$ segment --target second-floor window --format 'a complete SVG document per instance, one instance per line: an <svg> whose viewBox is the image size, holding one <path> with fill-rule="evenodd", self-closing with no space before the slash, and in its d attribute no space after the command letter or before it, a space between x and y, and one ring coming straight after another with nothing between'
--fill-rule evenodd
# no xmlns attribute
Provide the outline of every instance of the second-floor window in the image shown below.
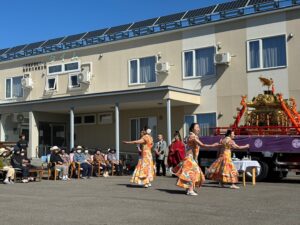
<svg viewBox="0 0 300 225"><path fill-rule="evenodd" d="M286 51L286 39L285 35L279 35L281 36L270 37L259 39L252 40L247 42L248 62L248 70L256 70L261 69L278 68L287 66Z"/></svg>
<svg viewBox="0 0 300 225"><path fill-rule="evenodd" d="M47 77L46 84L46 90L49 91L53 91L57 90L57 77L55 76L51 76L53 77Z"/></svg>
<svg viewBox="0 0 300 225"><path fill-rule="evenodd" d="M137 59L133 59L129 61L129 70L130 78L129 83L132 84L140 84L152 82L156 82L156 78L155 67L156 59L155 55L150 57L141 58Z"/></svg>
<svg viewBox="0 0 300 225"><path fill-rule="evenodd" d="M69 87L70 89L75 88L80 88L80 84L78 78L78 74L70 74L69 77Z"/></svg>
<svg viewBox="0 0 300 225"><path fill-rule="evenodd" d="M23 97L23 90L21 81L22 81L23 76L15 76L17 77L8 78L7 77L5 86L6 90L6 97L7 99L12 98L18 98Z"/></svg>
<svg viewBox="0 0 300 225"><path fill-rule="evenodd" d="M184 78L188 78L199 77L209 75L215 75L215 68L214 59L215 51L215 47L205 47L207 48L203 48L185 51L183 53L183 76Z"/></svg>
<svg viewBox="0 0 300 225"><path fill-rule="evenodd" d="M48 65L48 75L54 75L63 73L67 73L71 72L80 71L80 64L77 60L77 62L71 62L59 64L53 65Z"/></svg>

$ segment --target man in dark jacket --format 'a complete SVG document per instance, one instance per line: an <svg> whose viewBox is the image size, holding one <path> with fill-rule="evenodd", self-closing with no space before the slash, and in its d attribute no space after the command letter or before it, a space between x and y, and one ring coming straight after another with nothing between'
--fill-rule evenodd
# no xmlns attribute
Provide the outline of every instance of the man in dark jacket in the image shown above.
<svg viewBox="0 0 300 225"><path fill-rule="evenodd" d="M29 169L30 166L29 165L30 162L29 161L25 156L26 155L21 155L21 149L18 148L20 147L15 146L14 149L14 153L11 159L11 163L14 168L17 169L21 170L22 174L22 182L24 183L28 183Z"/></svg>

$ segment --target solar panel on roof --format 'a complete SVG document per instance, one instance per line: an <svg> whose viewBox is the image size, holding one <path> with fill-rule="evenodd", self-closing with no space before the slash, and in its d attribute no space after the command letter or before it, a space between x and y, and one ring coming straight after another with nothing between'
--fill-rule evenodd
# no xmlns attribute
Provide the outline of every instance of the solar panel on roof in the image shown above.
<svg viewBox="0 0 300 225"><path fill-rule="evenodd" d="M181 20L185 13L186 12L180 12L182 13L178 13L165 16L160 17L158 20L155 24L159 24L164 23L174 22L180 20Z"/></svg>
<svg viewBox="0 0 300 225"><path fill-rule="evenodd" d="M6 49L0 49L0 55L4 54L9 48L4 48Z"/></svg>
<svg viewBox="0 0 300 225"><path fill-rule="evenodd" d="M20 45L12 48L7 51L6 54L15 53L21 51L27 44L23 45Z"/></svg>
<svg viewBox="0 0 300 225"><path fill-rule="evenodd" d="M203 8L192 10L188 11L186 15L185 14L184 19L189 18L200 16L205 16L203 15L211 14L215 8L216 6L217 5L212 5L214 6L211 6Z"/></svg>
<svg viewBox="0 0 300 225"><path fill-rule="evenodd" d="M131 23L129 24L122 25L118 26L112 27L105 33L109 35L110 34L118 33L119 32L125 31L133 24Z"/></svg>
<svg viewBox="0 0 300 225"><path fill-rule="evenodd" d="M51 39L45 42L41 47L46 47L58 44L64 39L64 37L60 37L60 38Z"/></svg>
<svg viewBox="0 0 300 225"><path fill-rule="evenodd" d="M249 6L252 5L260 4L261 3L274 2L273 0L250 0L248 4Z"/></svg>
<svg viewBox="0 0 300 225"><path fill-rule="evenodd" d="M84 37L82 38L87 39L100 36L104 34L107 30L109 28L104 28L106 29L102 29L89 32L85 35L84 36Z"/></svg>
<svg viewBox="0 0 300 225"><path fill-rule="evenodd" d="M233 1L220 4L219 4L214 12L222 12L222 11L238 9L238 8L245 7L248 1L249 0L240 0L236 1Z"/></svg>
<svg viewBox="0 0 300 225"><path fill-rule="evenodd" d="M29 44L23 49L25 51L35 49L40 47L45 41L39 41L41 42L37 42Z"/></svg>
<svg viewBox="0 0 300 225"><path fill-rule="evenodd" d="M152 26L154 24L157 19L158 18L154 18L145 20L137 22L136 22L129 28L132 29L136 29L138 28Z"/></svg>
<svg viewBox="0 0 300 225"><path fill-rule="evenodd" d="M68 36L64 39L62 43L72 42L80 40L86 33L87 32L83 33L82 33Z"/></svg>

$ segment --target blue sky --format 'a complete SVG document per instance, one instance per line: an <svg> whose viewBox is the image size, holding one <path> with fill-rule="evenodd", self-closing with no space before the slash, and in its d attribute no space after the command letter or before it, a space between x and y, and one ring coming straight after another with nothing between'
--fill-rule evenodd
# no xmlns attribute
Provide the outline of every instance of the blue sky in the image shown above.
<svg viewBox="0 0 300 225"><path fill-rule="evenodd" d="M191 9L199 8L218 3L226 2L226 0L84 0L86 1L78 0L7 0L1 1L0 40L0 49L33 42L45 40L49 39L93 30L127 23L174 13L184 11Z"/></svg>

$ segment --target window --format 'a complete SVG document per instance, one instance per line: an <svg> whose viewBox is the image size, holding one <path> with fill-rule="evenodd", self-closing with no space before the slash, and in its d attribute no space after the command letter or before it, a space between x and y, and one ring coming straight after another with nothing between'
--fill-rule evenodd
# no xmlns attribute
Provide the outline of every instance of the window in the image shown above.
<svg viewBox="0 0 300 225"><path fill-rule="evenodd" d="M80 84L78 80L78 74L70 74L69 77L69 88L80 88Z"/></svg>
<svg viewBox="0 0 300 225"><path fill-rule="evenodd" d="M74 119L74 124L77 125L82 124L82 116L75 116Z"/></svg>
<svg viewBox="0 0 300 225"><path fill-rule="evenodd" d="M95 124L96 119L95 115L84 115L83 118L83 123L86 124Z"/></svg>
<svg viewBox="0 0 300 225"><path fill-rule="evenodd" d="M200 135L203 136L208 136L213 134L215 130L211 129L216 127L216 113L201 113L196 115L198 124L200 125Z"/></svg>
<svg viewBox="0 0 300 225"><path fill-rule="evenodd" d="M184 117L184 137L188 136L189 132L189 127L190 129L191 124L196 122L196 116L194 115L188 115Z"/></svg>
<svg viewBox="0 0 300 225"><path fill-rule="evenodd" d="M57 77L47 77L46 84L46 90L48 91L52 91L57 90Z"/></svg>
<svg viewBox="0 0 300 225"><path fill-rule="evenodd" d="M183 73L185 78L197 77L209 75L214 75L215 73L214 54L215 56L215 47L209 47L205 48L197 49L183 52Z"/></svg>
<svg viewBox="0 0 300 225"><path fill-rule="evenodd" d="M156 57L154 56L150 56L152 57L147 57L143 58L130 60L129 63L130 84L140 84L152 82L156 82L156 76L155 69Z"/></svg>
<svg viewBox="0 0 300 225"><path fill-rule="evenodd" d="M48 72L49 76L50 74L54 74L61 73L63 68L62 69L62 65L55 65L51 66L48 66Z"/></svg>
<svg viewBox="0 0 300 225"><path fill-rule="evenodd" d="M248 41L247 45L248 63L248 70L252 70L263 69L283 67L287 65L286 52L286 39L285 35L280 35L282 36L277 36Z"/></svg>
<svg viewBox="0 0 300 225"><path fill-rule="evenodd" d="M112 124L113 120L112 113L100 113L98 116L99 120L99 124Z"/></svg>
<svg viewBox="0 0 300 225"><path fill-rule="evenodd" d="M75 71L79 71L80 68L79 63L80 62L71 62L73 63L68 63L64 64L64 71L66 72Z"/></svg>
<svg viewBox="0 0 300 225"><path fill-rule="evenodd" d="M78 61L76 62L71 62L62 64L52 65L48 65L48 75L51 75L65 73L71 72L80 71L81 67L79 62Z"/></svg>
<svg viewBox="0 0 300 225"><path fill-rule="evenodd" d="M145 127L147 127L151 129L152 131L151 135L155 139L157 135L157 121L156 117L146 117L144 118L136 118L130 119L130 139L132 140L136 140L140 138L140 131Z"/></svg>
<svg viewBox="0 0 300 225"><path fill-rule="evenodd" d="M21 81L22 81L23 76L16 76L18 77L14 77L6 79L5 88L6 86L6 98L19 98L23 97L23 90Z"/></svg>

